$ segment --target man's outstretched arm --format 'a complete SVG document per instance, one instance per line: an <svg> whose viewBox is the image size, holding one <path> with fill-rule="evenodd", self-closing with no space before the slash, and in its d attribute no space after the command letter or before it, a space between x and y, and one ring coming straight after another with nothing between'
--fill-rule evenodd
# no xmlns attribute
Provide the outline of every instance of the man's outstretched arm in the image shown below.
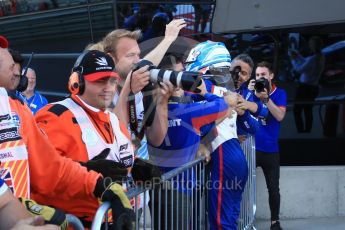
<svg viewBox="0 0 345 230"><path fill-rule="evenodd" d="M185 27L187 25L184 19L175 19L177 20L173 20L168 24L166 25L165 36L163 40L149 53L143 58L143 59L151 61L154 65L158 66L166 53L170 46L176 39L181 29Z"/></svg>

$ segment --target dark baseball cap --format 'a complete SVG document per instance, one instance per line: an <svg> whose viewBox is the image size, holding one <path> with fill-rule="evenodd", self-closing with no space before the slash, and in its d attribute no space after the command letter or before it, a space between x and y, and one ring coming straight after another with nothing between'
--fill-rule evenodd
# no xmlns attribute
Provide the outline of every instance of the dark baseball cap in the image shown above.
<svg viewBox="0 0 345 230"><path fill-rule="evenodd" d="M0 35L0 47L3 48L8 48L9 44L8 40L4 36Z"/></svg>
<svg viewBox="0 0 345 230"><path fill-rule="evenodd" d="M79 71L83 75L85 80L90 81L96 81L100 79L110 77L119 78L119 75L115 72L115 65L113 59L108 55L103 52L96 50L85 51L82 55L80 55L75 64L73 68L73 71Z"/></svg>

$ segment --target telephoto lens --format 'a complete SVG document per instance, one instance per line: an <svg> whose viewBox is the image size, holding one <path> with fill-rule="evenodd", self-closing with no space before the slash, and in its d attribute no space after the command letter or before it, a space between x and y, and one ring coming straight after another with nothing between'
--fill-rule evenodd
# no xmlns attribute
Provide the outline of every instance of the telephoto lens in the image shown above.
<svg viewBox="0 0 345 230"><path fill-rule="evenodd" d="M149 61L145 60L141 60L137 65L134 71L146 65L150 66L149 67L150 75L150 82L159 84L161 82L171 82L175 87L179 87L184 90L194 92L198 92L197 86L198 87L199 85L200 87L202 74L198 72L188 71L180 71L182 72L160 69L159 69L155 66Z"/></svg>
<svg viewBox="0 0 345 230"><path fill-rule="evenodd" d="M155 83L164 82L171 82L174 86L179 87L184 90L189 91L195 92L197 88L201 83L201 78L202 74L197 72L183 71L180 72L168 70L158 69L151 69L150 72L150 80Z"/></svg>

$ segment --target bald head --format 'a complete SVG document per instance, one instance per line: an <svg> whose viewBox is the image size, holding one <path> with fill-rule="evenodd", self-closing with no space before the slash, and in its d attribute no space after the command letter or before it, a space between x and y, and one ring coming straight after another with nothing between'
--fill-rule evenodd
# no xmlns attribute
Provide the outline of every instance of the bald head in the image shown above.
<svg viewBox="0 0 345 230"><path fill-rule="evenodd" d="M15 68L15 64L12 57L8 51L7 49L0 48L0 87L4 87L8 90L15 90L16 86L16 78L15 76L20 74L18 70L18 69Z"/></svg>

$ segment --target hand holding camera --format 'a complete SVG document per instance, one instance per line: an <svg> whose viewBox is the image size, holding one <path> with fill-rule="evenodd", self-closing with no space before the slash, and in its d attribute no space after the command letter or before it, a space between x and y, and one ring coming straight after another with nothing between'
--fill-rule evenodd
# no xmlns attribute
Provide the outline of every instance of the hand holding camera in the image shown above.
<svg viewBox="0 0 345 230"><path fill-rule="evenodd" d="M255 85L256 81L255 79L251 79L248 84L248 89L252 91L255 89Z"/></svg>
<svg viewBox="0 0 345 230"><path fill-rule="evenodd" d="M131 91L135 94L139 92L149 83L150 77L150 72L148 71L149 67L148 65L145 65L140 68L133 71L128 74L132 76L130 77L126 78L130 80L130 87Z"/></svg>
<svg viewBox="0 0 345 230"><path fill-rule="evenodd" d="M255 91L255 96L259 98L262 102L262 103L266 104L269 100L269 92L268 94L267 89L264 89L264 91L260 92Z"/></svg>
<svg viewBox="0 0 345 230"><path fill-rule="evenodd" d="M206 86L204 81L205 80L201 79L201 83L197 88L200 92L197 93L200 94L202 96L204 96L207 92Z"/></svg>
<svg viewBox="0 0 345 230"><path fill-rule="evenodd" d="M160 88L158 89L157 98L157 104L167 104L168 100L173 93L175 88L172 83L168 82L165 83L161 82L159 84Z"/></svg>

